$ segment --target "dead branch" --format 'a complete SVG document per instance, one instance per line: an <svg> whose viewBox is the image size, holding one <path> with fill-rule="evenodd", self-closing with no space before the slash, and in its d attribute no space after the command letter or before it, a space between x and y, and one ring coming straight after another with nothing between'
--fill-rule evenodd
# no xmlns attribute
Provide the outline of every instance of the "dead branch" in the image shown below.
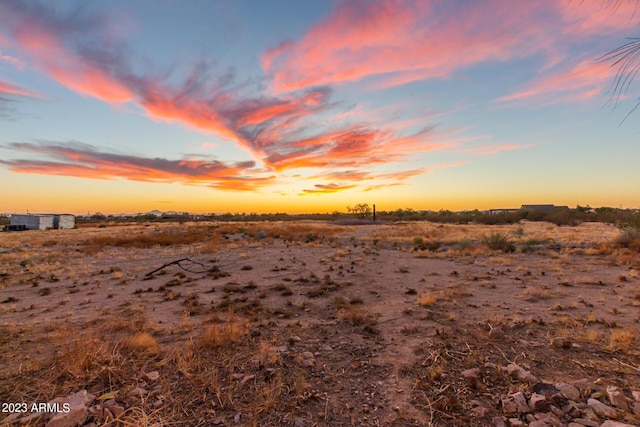
<svg viewBox="0 0 640 427"><path fill-rule="evenodd" d="M187 257L183 258L166 263L160 267L149 272L145 274L145 277L148 277L161 270L172 265L176 265L182 269L188 272L195 273L204 273L207 271L206 266L202 263L194 261ZM183 262L188 262L192 264L196 264L202 267L204 269L201 271L197 271L191 270L182 265Z"/></svg>

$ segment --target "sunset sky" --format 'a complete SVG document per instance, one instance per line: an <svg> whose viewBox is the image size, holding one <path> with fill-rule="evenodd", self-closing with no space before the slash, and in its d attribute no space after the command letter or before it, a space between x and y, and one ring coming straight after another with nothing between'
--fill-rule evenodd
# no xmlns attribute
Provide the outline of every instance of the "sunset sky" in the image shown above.
<svg viewBox="0 0 640 427"><path fill-rule="evenodd" d="M379 210L504 208L536 203L625 207L640 207L640 110L624 119L638 102L640 82L635 81L619 100L610 94L617 70L598 58L640 34L640 11L636 0L432 0L400 1L260 0L34 1L0 0L0 212L136 213L153 210L203 212L331 212L356 203L376 204Z"/></svg>

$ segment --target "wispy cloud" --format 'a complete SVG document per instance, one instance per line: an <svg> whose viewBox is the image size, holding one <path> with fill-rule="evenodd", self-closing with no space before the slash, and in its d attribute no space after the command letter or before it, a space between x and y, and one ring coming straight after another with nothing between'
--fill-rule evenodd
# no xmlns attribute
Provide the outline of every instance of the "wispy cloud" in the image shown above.
<svg viewBox="0 0 640 427"><path fill-rule="evenodd" d="M47 6L34 3L12 3L0 0L0 23L14 50L21 52L28 64L76 93L114 104L138 105L150 119L185 125L246 148L257 165L275 173L298 168L317 169L310 174L334 176L333 182L308 190L314 193L342 191L356 185L369 190L387 185L394 185L429 170L415 170L386 177L370 170L386 165L388 170L410 160L416 153L460 147L469 139L458 136L459 130L434 125L433 119L440 113L431 111L409 117L388 113L400 104L371 110L359 105L350 110L334 99L338 83L375 77L379 86L400 84L418 79L447 76L461 68L486 61L499 61L547 50L553 37L535 27L549 9L543 3L490 1L469 3L455 18L449 2L375 1L340 2L329 16L312 27L299 41L286 41L262 54L261 64L274 91L265 91L260 83L237 82L233 72L221 73L204 60L187 70L174 70L169 79L166 73L135 65L128 47L106 30L109 18L77 12L64 17ZM142 180L148 172L149 179L194 184L201 179L218 188L255 188L272 183L275 178L258 174L254 167L212 161L148 159L123 155L125 169L119 170L114 162L97 167L109 154L96 149L74 150L84 153L76 163L63 156L61 146L37 144L30 148L25 145L12 148L56 158L39 161L3 161L14 172L72 175L105 179L120 178ZM7 86L6 92L23 90L18 95L29 96L22 88ZM484 18L486 9L496 10L491 19ZM216 170L225 170L225 179L214 174ZM148 170L141 166L152 160ZM352 176L337 176L348 171Z"/></svg>
<svg viewBox="0 0 640 427"><path fill-rule="evenodd" d="M334 193L354 188L357 186L353 185L342 185L334 183L328 184L316 184L313 189L304 189L302 195L319 194L323 194Z"/></svg>
<svg viewBox="0 0 640 427"><path fill-rule="evenodd" d="M0 80L0 95L16 95L26 97L40 97L36 93L13 84L5 81Z"/></svg>
<svg viewBox="0 0 640 427"><path fill-rule="evenodd" d="M522 47L539 45L538 50L544 48L540 35L530 24L522 26L523 20L535 17L537 6L532 2L500 2L499 6L493 2L472 2L454 10L452 3L442 1L422 2L400 1L355 1L339 3L329 16L317 23L298 42L289 42L267 51L262 58L262 64L267 74L273 77L272 88L277 92L291 91L311 86L356 81L373 76L379 77L381 86L391 86L434 77L444 77L463 67L490 60L502 60L516 56L524 56Z"/></svg>
<svg viewBox="0 0 640 427"><path fill-rule="evenodd" d="M20 97L33 98L40 98L41 96L34 92L11 83L1 80L0 81L0 117L5 119L12 120L19 116L19 115L15 106Z"/></svg>
<svg viewBox="0 0 640 427"><path fill-rule="evenodd" d="M23 61L10 55L5 54L0 51L0 62L4 62L10 64L15 68L19 70L21 70L25 69L26 65Z"/></svg>
<svg viewBox="0 0 640 427"><path fill-rule="evenodd" d="M310 128L307 119L334 108L330 98L332 90L325 86L314 87L290 95L249 97L243 95L243 88L235 86L233 76L225 75L216 77L209 66L203 63L194 66L182 83L170 85L154 74L139 76L133 73L125 55L108 48L115 43L105 39L99 32L102 17L78 19L75 25L64 25L54 16L41 7L22 5L17 8L5 8L6 16L0 19L6 23L17 43L42 71L73 91L112 103L132 102L142 107L151 118L171 122L179 122L237 143L252 153L255 159L276 170L300 167L341 167L347 165L370 165L400 161L409 150L433 149L437 144L430 135L431 128L407 135L403 130L390 131L362 123L353 125L334 123L323 128ZM88 39L97 43L78 45L77 35L89 33Z"/></svg>
<svg viewBox="0 0 640 427"><path fill-rule="evenodd" d="M635 26L630 10L636 2L621 1L618 8L607 8L598 0L579 1L561 0L538 2L507 2L496 0L466 2L463 8L455 2L440 0L427 2L402 0L378 1L360 1L339 2L330 15L317 23L299 40L286 42L263 53L261 64L266 74L272 78L271 88L277 93L299 90L308 87L357 81L367 78L374 78L378 87L396 86L419 80L448 77L456 71L485 62L497 62L543 54L551 62L563 60L571 43Z"/></svg>
<svg viewBox="0 0 640 427"><path fill-rule="evenodd" d="M608 64L595 62L591 59L579 63L568 70L553 71L531 83L520 91L499 98L495 101L502 103L524 103L538 105L546 105L558 103L583 101L593 98L602 92L605 87L613 81L616 71Z"/></svg>
<svg viewBox="0 0 640 427"><path fill-rule="evenodd" d="M114 152L102 151L90 145L77 142L64 142L41 141L37 143L10 143L5 148L14 151L34 154L45 159L26 159L0 160L9 170L15 173L55 175L94 179L124 179L133 181L170 183L177 182L189 185L202 185L221 189L241 191L254 190L274 182L275 177L256 170L254 162L225 163L215 160L194 158L190 159L171 160L162 158L148 158Z"/></svg>

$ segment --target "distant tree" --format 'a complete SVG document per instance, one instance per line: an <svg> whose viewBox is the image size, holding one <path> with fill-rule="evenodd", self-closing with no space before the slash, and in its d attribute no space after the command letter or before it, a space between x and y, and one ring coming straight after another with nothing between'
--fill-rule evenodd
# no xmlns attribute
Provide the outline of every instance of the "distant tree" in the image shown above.
<svg viewBox="0 0 640 427"><path fill-rule="evenodd" d="M372 210L370 206L366 203L361 203L354 206L347 206L347 211L355 216L360 219L365 219L369 218L372 214Z"/></svg>

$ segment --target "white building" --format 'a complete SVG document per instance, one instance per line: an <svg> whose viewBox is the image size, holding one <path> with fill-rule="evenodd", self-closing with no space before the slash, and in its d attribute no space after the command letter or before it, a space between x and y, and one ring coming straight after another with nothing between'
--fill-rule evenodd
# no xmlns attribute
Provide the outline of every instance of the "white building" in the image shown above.
<svg viewBox="0 0 640 427"><path fill-rule="evenodd" d="M61 229L73 229L75 226L75 219L74 215L64 214L57 215L57 213L54 217L54 228Z"/></svg>
<svg viewBox="0 0 640 427"><path fill-rule="evenodd" d="M73 215L43 214L12 214L10 220L11 226L23 226L30 230L42 230L58 228L62 229L65 228L75 228L75 218Z"/></svg>

